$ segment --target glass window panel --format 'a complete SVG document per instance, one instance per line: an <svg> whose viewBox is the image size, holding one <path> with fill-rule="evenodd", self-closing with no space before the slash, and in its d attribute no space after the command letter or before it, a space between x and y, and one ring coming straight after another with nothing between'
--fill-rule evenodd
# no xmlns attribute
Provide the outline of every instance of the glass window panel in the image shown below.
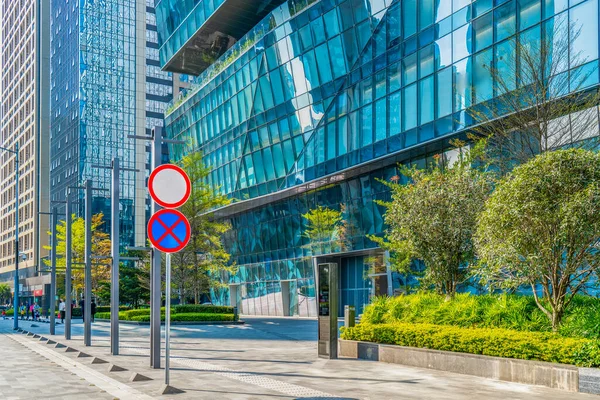
<svg viewBox="0 0 600 400"><path fill-rule="evenodd" d="M547 18L553 15L560 13L568 8L568 0L544 0L544 18Z"/></svg>
<svg viewBox="0 0 600 400"><path fill-rule="evenodd" d="M433 120L434 116L434 82L433 75L420 81L419 84L420 124L424 124Z"/></svg>
<svg viewBox="0 0 600 400"><path fill-rule="evenodd" d="M485 51L477 54L473 57L475 66L474 69L473 81L474 85L474 103L477 103L491 99L493 96L493 78L491 72L491 65L493 61L493 49L489 49Z"/></svg>
<svg viewBox="0 0 600 400"><path fill-rule="evenodd" d="M331 66L329 59L328 48L326 44L323 44L315 49L316 57L319 62L317 63L321 85L322 84L332 81Z"/></svg>
<svg viewBox="0 0 600 400"><path fill-rule="evenodd" d="M403 0L402 3L403 15L403 19L404 37L406 38L416 33L417 29L417 7L416 0Z"/></svg>
<svg viewBox="0 0 600 400"><path fill-rule="evenodd" d="M375 104L375 142L382 140L386 138L387 126L387 104L386 106L387 100L385 99L379 99Z"/></svg>
<svg viewBox="0 0 600 400"><path fill-rule="evenodd" d="M348 150L348 131L347 127L348 123L348 120L346 116L339 118L338 122L338 150L337 155L340 156L346 154Z"/></svg>
<svg viewBox="0 0 600 400"><path fill-rule="evenodd" d="M519 25L519 29L523 30L528 28L539 22L541 18L541 5L540 0L519 0L519 8L520 12Z"/></svg>
<svg viewBox="0 0 600 400"><path fill-rule="evenodd" d="M496 95L499 95L515 89L516 87L516 61L514 55L515 46L513 40L515 39L512 39L496 45L495 56L496 68L497 72L495 86L496 84Z"/></svg>
<svg viewBox="0 0 600 400"><path fill-rule="evenodd" d="M447 17L451 15L452 11L452 5L451 1L436 1L435 8L435 21L438 22Z"/></svg>
<svg viewBox="0 0 600 400"><path fill-rule="evenodd" d="M404 97L403 102L404 108L403 119L404 125L403 130L408 130L413 128L417 126L417 84L412 84L403 90Z"/></svg>
<svg viewBox="0 0 600 400"><path fill-rule="evenodd" d="M471 52L470 46L471 42L470 36L471 30L469 25L466 25L461 28L457 30L452 33L453 39L453 59L456 61L460 60L468 56Z"/></svg>
<svg viewBox="0 0 600 400"><path fill-rule="evenodd" d="M571 37L572 46L571 50L570 65L571 68L578 66L598 58L598 0L589 0L570 10L570 20L572 28L570 34L576 37Z"/></svg>
<svg viewBox="0 0 600 400"><path fill-rule="evenodd" d="M453 87L452 78L452 68L447 68L437 73L436 78L436 93L437 97L436 108L436 118L442 117L448 115L452 113L452 91Z"/></svg>
<svg viewBox="0 0 600 400"><path fill-rule="evenodd" d="M362 122L361 126L362 146L370 145L373 141L373 131L372 126L373 122L372 107L371 105L366 105L368 106L362 108L361 111Z"/></svg>
<svg viewBox="0 0 600 400"><path fill-rule="evenodd" d="M406 57L402 60L403 68L403 82L405 86L417 80L417 53L413 54L413 55Z"/></svg>
<svg viewBox="0 0 600 400"><path fill-rule="evenodd" d="M401 93L402 92L398 91L388 96L389 110L389 135L392 136L397 134L401 132Z"/></svg>
<svg viewBox="0 0 600 400"><path fill-rule="evenodd" d="M431 45L419 51L420 69L419 73L420 77L424 77L433 73L434 71L434 45Z"/></svg>
<svg viewBox="0 0 600 400"><path fill-rule="evenodd" d="M429 25L433 24L434 20L434 0L419 0L419 28L422 29L429 26Z"/></svg>
<svg viewBox="0 0 600 400"><path fill-rule="evenodd" d="M516 13L514 0L500 7L495 10L495 21L496 41L500 41L514 34L516 26Z"/></svg>
<svg viewBox="0 0 600 400"><path fill-rule="evenodd" d="M470 59L466 59L455 64L455 75L454 79L455 87L455 99L454 104L455 112L471 106L471 91L472 87L471 82L471 64Z"/></svg>
<svg viewBox="0 0 600 400"><path fill-rule="evenodd" d="M477 19L473 23L474 32L475 40L475 51L479 51L493 44L493 22L492 20L493 14L489 13Z"/></svg>
<svg viewBox="0 0 600 400"><path fill-rule="evenodd" d="M436 65L438 69L446 67L452 64L452 35L449 34L439 39L435 42L435 46L437 55Z"/></svg>
<svg viewBox="0 0 600 400"><path fill-rule="evenodd" d="M394 92L401 88L402 82L401 84L402 79L400 63L396 63L388 67L387 77L389 81L388 86L390 92Z"/></svg>

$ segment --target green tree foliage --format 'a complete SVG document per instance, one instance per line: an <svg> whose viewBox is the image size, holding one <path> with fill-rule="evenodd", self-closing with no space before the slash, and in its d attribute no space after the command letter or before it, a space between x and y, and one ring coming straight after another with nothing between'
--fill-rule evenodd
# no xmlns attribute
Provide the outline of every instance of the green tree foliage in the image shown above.
<svg viewBox="0 0 600 400"><path fill-rule="evenodd" d="M378 202L386 208L385 220L387 227L384 237L369 236L371 239L390 252L392 266L400 273L414 273L413 269L414 261L421 260L425 265L425 270L420 278L422 286L434 286L437 292L446 294L449 299L455 294L458 285L469 276L468 269L475 261L475 252L472 240L472 235L476 228L477 215L483 208L484 203L491 190L491 176L485 169L471 167L484 144L477 144L471 152L460 148L463 143L457 142L458 159L453 164L439 156L436 164L427 169L421 169L402 167L401 172L410 179L410 183L405 185L392 182L384 182L390 187L392 196L391 202Z"/></svg>
<svg viewBox="0 0 600 400"><path fill-rule="evenodd" d="M303 234L309 241L308 246L313 254L323 254L338 251L343 251L346 247L346 223L344 219L343 212L319 205L301 216L305 219L305 229Z"/></svg>
<svg viewBox="0 0 600 400"><path fill-rule="evenodd" d="M226 275L235 273L237 268L230 263L230 256L223 246L222 237L230 228L230 224L215 219L212 210L228 205L230 201L226 196L221 194L207 183L206 179L211 170L203 165L202 154L198 152L188 155L182 159L181 166L187 173L192 184L191 197L181 210L188 219L191 227L191 240L187 247L172 259L173 273L173 285L179 290L181 298L192 297L197 304L202 294L208 294L211 288L215 288L225 285L221 282L227 282Z"/></svg>
<svg viewBox="0 0 600 400"><path fill-rule="evenodd" d="M487 201L484 212L480 215L475 239L479 256L481 260L479 271L482 281L492 287L515 288L526 285L532 289L537 305L551 321L554 330L558 329L565 310L576 294L580 293L599 270L600 256L598 249L600 234L600 154L580 149L571 149L545 153L518 167L500 182L496 190ZM542 298L538 294L541 288Z"/></svg>
<svg viewBox="0 0 600 400"><path fill-rule="evenodd" d="M11 289L9 285L7 284L0 284L0 303L4 303L10 300L11 294Z"/></svg>
<svg viewBox="0 0 600 400"><path fill-rule="evenodd" d="M110 253L111 241L109 235L101 230L104 223L104 214L100 213L92 216L92 255L106 258L93 259L92 274L92 289L94 293L99 289L101 282L110 280ZM73 290L77 293L83 293L84 279L85 231L85 220L72 214L72 266ZM66 265L65 253L66 245L65 241L66 237L66 224L64 220L57 225L57 258L56 263L58 276L61 276L61 281L57 280L58 284L64 285L64 273ZM50 267L50 260L44 260L45 266ZM51 246L43 246L47 250L51 250ZM52 232L47 232L50 237Z"/></svg>

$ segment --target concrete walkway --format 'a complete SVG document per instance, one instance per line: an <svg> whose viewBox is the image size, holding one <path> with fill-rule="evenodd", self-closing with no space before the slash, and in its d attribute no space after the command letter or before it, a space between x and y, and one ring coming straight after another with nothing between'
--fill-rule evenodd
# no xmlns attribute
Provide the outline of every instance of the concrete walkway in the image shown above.
<svg viewBox="0 0 600 400"><path fill-rule="evenodd" d="M139 393L154 397L180 399L300 399L323 398L350 399L525 399L529 400L546 399L598 400L600 397L559 391L540 387L516 384L436 371L372 362L352 360L324 360L316 358L316 321L299 319L246 318L246 325L177 326L172 328L172 385L185 391L184 395L158 396L164 377L164 371L149 369L149 329L142 326L121 326L121 356L109 356L109 323L95 323L93 331L93 347L83 347L81 322L75 323L72 341L64 341L62 324L58 326L55 341L93 356L77 359L78 352L67 353L62 349L51 350L115 381L124 385L124 390L132 390L124 399ZM108 372L107 364L91 364L94 356L127 369L121 372ZM22 322L20 327L47 335L48 325ZM142 382L129 382L135 372L152 379ZM33 342L33 338L20 335L19 339ZM0 329L13 321L0 322Z"/></svg>

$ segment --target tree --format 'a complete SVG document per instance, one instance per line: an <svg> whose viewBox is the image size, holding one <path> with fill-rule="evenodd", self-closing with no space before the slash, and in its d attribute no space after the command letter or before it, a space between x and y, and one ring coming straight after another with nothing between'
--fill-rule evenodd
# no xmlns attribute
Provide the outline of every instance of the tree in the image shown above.
<svg viewBox="0 0 600 400"><path fill-rule="evenodd" d="M477 250L481 261L479 271L482 281L493 287L516 288L526 285L531 288L537 305L551 321L554 331L558 328L565 310L575 296L582 291L593 276L597 275L600 267L600 254L598 250L600 234L600 154L580 149L571 149L546 153L517 168L500 182L496 190L486 202L485 209L479 218L476 238ZM542 298L537 294L541 287Z"/></svg>
<svg viewBox="0 0 600 400"><path fill-rule="evenodd" d="M9 299L10 301L11 293L12 293L11 290L10 286L7 284L0 284L0 301L3 302L8 302Z"/></svg>
<svg viewBox="0 0 600 400"><path fill-rule="evenodd" d="M342 212L344 208L340 211L325 207L319 205L302 216L306 221L305 229L303 235L309 241L308 245L313 255L341 251L346 248L346 223Z"/></svg>
<svg viewBox="0 0 600 400"><path fill-rule="evenodd" d="M95 293L100 286L101 281L110 281L110 253L111 241L108 234L102 231L101 228L104 223L104 214L100 213L92 216L92 252L93 256L106 257L93 260L92 271L92 289ZM84 267L83 267L85 252L85 220L72 214L72 266L73 290L77 293L83 292L84 284ZM56 228L57 232L57 256L56 264L57 274L64 274L66 266L65 252L66 248L66 225L65 221L60 221ZM50 266L50 260L44 260L45 266ZM51 246L45 246L45 250L51 250ZM52 232L47 232L50 236Z"/></svg>
<svg viewBox="0 0 600 400"><path fill-rule="evenodd" d="M497 47L495 64L491 51L480 53L474 60L474 70L480 85L476 86L472 107L467 112L473 121L472 132L489 138L489 152L504 175L516 165L522 164L538 154L568 145L582 147L589 145L587 139L598 135L598 113L597 106L600 101L600 93L596 90L589 90L597 73L597 63L585 65L589 61L584 53L576 49L576 43L583 40L581 27L569 22L565 14L547 22L540 38L539 29L526 31Z"/></svg>
<svg viewBox="0 0 600 400"><path fill-rule="evenodd" d="M492 176L483 168L475 168L471 165L484 144L477 144L471 152L458 148L458 161L451 163L443 157L437 157L437 163L428 169L421 169L402 167L401 171L411 182L405 185L400 183L384 182L391 190L391 202L377 202L387 208L384 218L387 226L384 237L369 236L371 239L390 252L390 261L393 268L401 274L415 274L414 262L420 260L426 266L419 279L424 286L433 285L438 292L446 294L448 299L454 295L459 284L469 277L468 269L475 262L475 253L472 236L476 228L477 215L483 208L484 203L491 190ZM454 143L459 146L465 145L459 142Z"/></svg>
<svg viewBox="0 0 600 400"><path fill-rule="evenodd" d="M197 152L184 157L181 162L182 168L187 172L192 185L191 196L187 203L182 206L182 212L188 218L191 228L191 239L189 244L180 254L173 258L173 283L180 291L180 297L185 300L185 292L189 289L196 303L199 303L202 294L208 295L211 288L217 288L226 285L227 275L234 274L238 269L230 263L230 256L223 247L222 236L231 228L228 223L216 219L211 211L229 204L230 200L208 184L206 180L211 170L204 166L201 153Z"/></svg>

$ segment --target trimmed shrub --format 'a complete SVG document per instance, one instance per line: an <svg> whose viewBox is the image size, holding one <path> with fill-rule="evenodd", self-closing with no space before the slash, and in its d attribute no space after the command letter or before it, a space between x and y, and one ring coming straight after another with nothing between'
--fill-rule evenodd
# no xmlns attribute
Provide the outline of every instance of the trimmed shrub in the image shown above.
<svg viewBox="0 0 600 400"><path fill-rule="evenodd" d="M103 313L108 312L108 314L111 310L111 307L109 306L97 306L96 308L96 312L99 313ZM119 306L119 311L126 311L131 310L131 308L126 306Z"/></svg>
<svg viewBox="0 0 600 400"><path fill-rule="evenodd" d="M171 315L171 321L184 322L195 322L200 321L213 322L234 321L234 314L224 314L202 313L186 313L184 314L175 314ZM150 315L140 315L132 317L131 321L142 322L150 322ZM163 313L160 320L165 321L165 316Z"/></svg>
<svg viewBox="0 0 600 400"><path fill-rule="evenodd" d="M233 307L224 306L204 305L178 305L174 307L174 309L176 314L193 313L199 313L222 314L233 314L234 312Z"/></svg>
<svg viewBox="0 0 600 400"><path fill-rule="evenodd" d="M14 312L14 309L7 309L6 312L6 316L13 316Z"/></svg>
<svg viewBox="0 0 600 400"><path fill-rule="evenodd" d="M534 360L576 365L588 367L600 367L600 346L597 341L586 339L565 338L553 333L537 332L522 332L504 329L474 328L464 328L438 325L401 323L389 324L370 324L362 323L354 327L343 329L342 338L348 340L353 340L437 350L449 351L517 359Z"/></svg>
<svg viewBox="0 0 600 400"><path fill-rule="evenodd" d="M521 331L548 332L552 331L550 322L537 306L532 296L503 294L473 295L466 293L456 295L453 299L446 301L444 296L427 292L390 298L380 297L373 300L372 304L365 307L362 317L363 322L372 324L393 323L419 323L465 327L492 328L501 328ZM600 299L587 296L576 296L566 312L559 330L560 334L565 337L600 338Z"/></svg>
<svg viewBox="0 0 600 400"><path fill-rule="evenodd" d="M106 320L110 319L110 312L98 312L95 314L95 318L98 319L106 319Z"/></svg>

